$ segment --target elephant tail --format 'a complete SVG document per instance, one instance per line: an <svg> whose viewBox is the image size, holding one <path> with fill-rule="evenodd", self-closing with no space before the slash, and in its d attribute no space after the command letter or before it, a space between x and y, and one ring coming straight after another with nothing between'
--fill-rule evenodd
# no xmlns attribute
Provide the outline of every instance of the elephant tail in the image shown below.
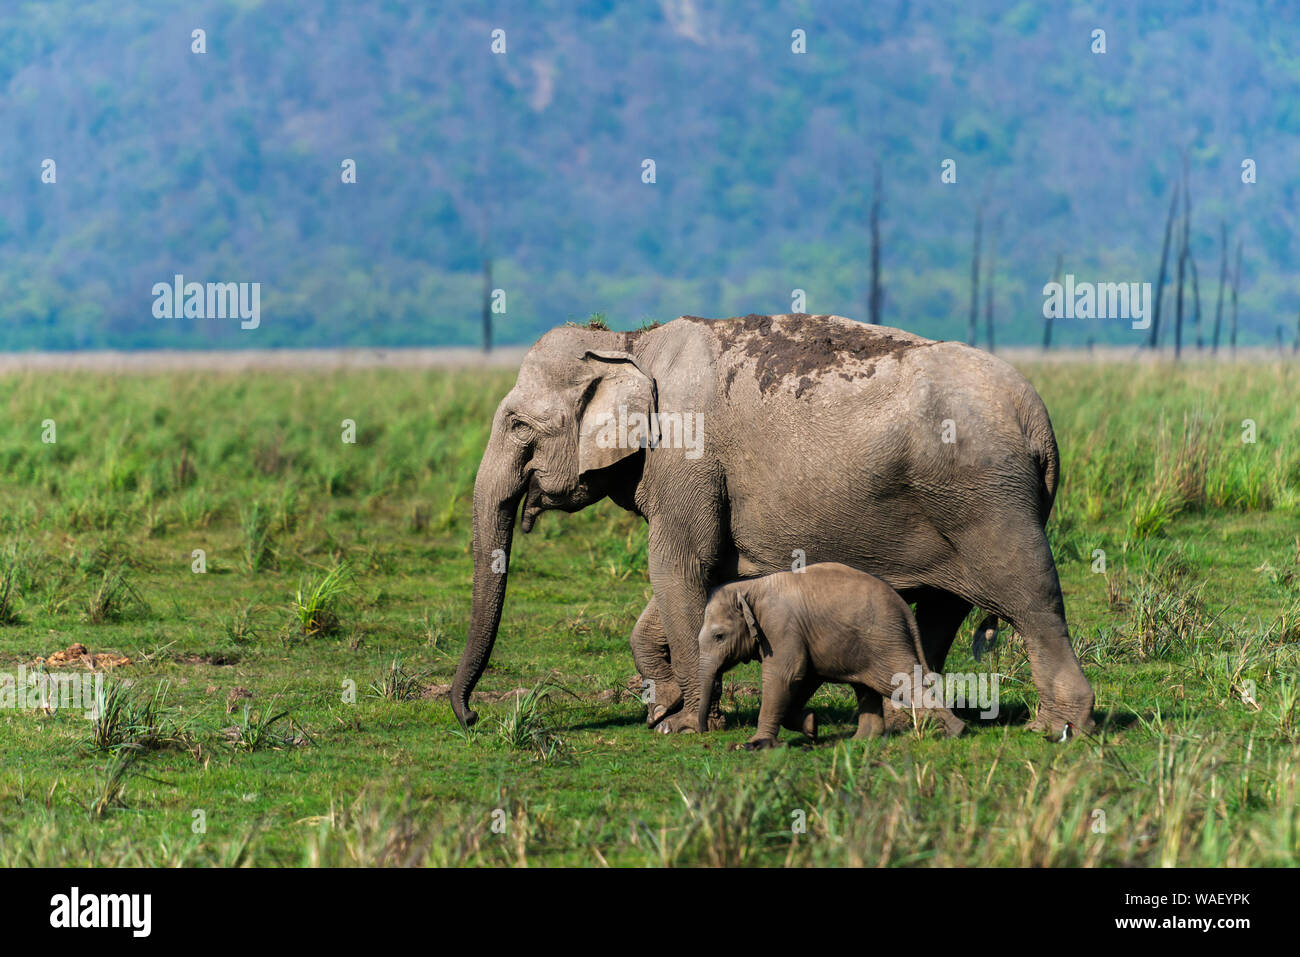
<svg viewBox="0 0 1300 957"><path fill-rule="evenodd" d="M1052 509L1059 480L1059 453L1055 437L1049 427L1045 435L1040 440L1040 444L1033 450L1038 461L1043 484L1041 499L1041 519L1045 525Z"/></svg>
<svg viewBox="0 0 1300 957"><path fill-rule="evenodd" d="M1021 427L1027 443L1027 449L1036 467L1040 481L1039 496L1039 522L1045 526L1053 506L1059 482L1060 461L1058 447L1048 413L1040 397L1030 388L1021 407Z"/></svg>
<svg viewBox="0 0 1300 957"><path fill-rule="evenodd" d="M914 616L909 609L906 617L907 625L917 659L921 665L923 674L930 674L931 668L925 653L918 625Z"/></svg>

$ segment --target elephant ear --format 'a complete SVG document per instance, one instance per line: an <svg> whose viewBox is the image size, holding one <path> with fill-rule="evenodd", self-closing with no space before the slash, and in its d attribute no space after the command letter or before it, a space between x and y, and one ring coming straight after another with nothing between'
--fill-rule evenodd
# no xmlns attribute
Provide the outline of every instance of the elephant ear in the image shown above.
<svg viewBox="0 0 1300 957"><path fill-rule="evenodd" d="M760 653L765 655L770 654L770 648L760 634L753 612L744 596L738 590L737 594L737 602L748 628L751 638L759 649Z"/></svg>
<svg viewBox="0 0 1300 957"><path fill-rule="evenodd" d="M592 368L593 378L587 388L585 405L580 409L578 427L578 474L613 465L641 449L634 426L643 425L641 436L646 442L658 438L646 430L657 427L656 383L642 369L633 355L620 351L588 350L583 358ZM619 434L620 411L632 439Z"/></svg>

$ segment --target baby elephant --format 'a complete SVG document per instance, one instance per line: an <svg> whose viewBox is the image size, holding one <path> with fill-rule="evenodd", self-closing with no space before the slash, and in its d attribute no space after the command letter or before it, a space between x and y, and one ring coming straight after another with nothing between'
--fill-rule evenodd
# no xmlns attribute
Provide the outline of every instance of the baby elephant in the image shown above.
<svg viewBox="0 0 1300 957"><path fill-rule="evenodd" d="M928 674L915 618L906 602L882 580L839 563L821 563L808 566L801 572L785 572L724 584L711 592L699 637L700 729L706 729L715 679L738 663L759 659L762 663L762 699L757 732L744 747L751 749L774 746L780 726L815 736L813 712L802 710L813 693L825 681L849 683L857 694L859 714L856 739L883 734L883 695L892 695L904 675L911 694L915 674ZM965 724L948 709L942 706L930 708L951 737L962 733Z"/></svg>

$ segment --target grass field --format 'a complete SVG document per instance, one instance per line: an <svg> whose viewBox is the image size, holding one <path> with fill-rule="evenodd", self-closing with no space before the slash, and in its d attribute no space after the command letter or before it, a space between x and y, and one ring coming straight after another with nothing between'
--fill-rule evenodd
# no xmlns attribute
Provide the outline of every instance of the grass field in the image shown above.
<svg viewBox="0 0 1300 957"><path fill-rule="evenodd" d="M758 705L756 665L727 676L727 732L668 738L645 731L626 638L648 594L645 525L607 502L577 515L549 514L516 543L499 643L475 699L480 725L462 734L444 695L465 638L471 577L469 494L494 407L513 379L512 373L366 369L335 373L17 374L1 377L0 671L11 674L75 643L132 659L107 674L96 720L77 710L0 709L0 865L586 864L1286 865L1300 859L1300 365L1025 365L1051 411L1061 447L1063 481L1051 529L1076 647L1097 693L1099 734L1058 745L1022 727L1037 702L1020 640L1004 634L997 652L976 665L965 628L947 667L1001 674L1001 714L951 741L925 731L854 743L852 693L827 687L814 699L827 739L756 754L728 750L751 735ZM342 442L344 419L355 421L356 444Z"/></svg>

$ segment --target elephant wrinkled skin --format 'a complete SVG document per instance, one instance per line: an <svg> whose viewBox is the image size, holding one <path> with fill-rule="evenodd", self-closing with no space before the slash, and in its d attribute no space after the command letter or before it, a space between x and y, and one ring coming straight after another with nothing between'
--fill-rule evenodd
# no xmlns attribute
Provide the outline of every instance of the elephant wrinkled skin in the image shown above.
<svg viewBox="0 0 1300 957"><path fill-rule="evenodd" d="M467 642L452 685L451 704L462 725L477 719L468 702L497 638L516 516L526 533L544 509L575 511L606 497L648 521L651 599L633 631L633 651L643 675L657 667L662 730L695 730L699 702L697 637L709 588L734 579L789 569L793 562L837 561L876 575L914 604L927 662L941 672L956 630L974 604L1010 623L1024 638L1040 700L1035 728L1092 727L1093 692L1070 645L1056 568L1044 531L1058 482L1058 451L1047 411L1033 387L1011 366L981 350L832 316L782 315L719 320L688 317L635 333L567 325L549 332L527 353L515 385L497 409L474 487L473 602ZM637 413L666 424L648 449L620 427ZM682 422L700 422L696 448L683 441Z"/></svg>

